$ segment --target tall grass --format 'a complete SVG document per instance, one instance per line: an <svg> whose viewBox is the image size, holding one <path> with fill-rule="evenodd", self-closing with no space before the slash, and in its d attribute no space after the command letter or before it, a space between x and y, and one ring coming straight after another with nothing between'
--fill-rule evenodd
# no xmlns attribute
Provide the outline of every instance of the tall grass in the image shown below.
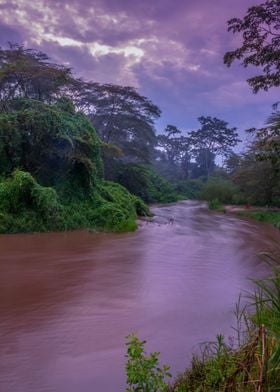
<svg viewBox="0 0 280 392"><path fill-rule="evenodd" d="M272 271L271 276L265 279L255 281L257 287L251 297L251 304L243 309L240 305L240 298L236 306L236 337L227 344L222 335L217 335L216 341L205 344L200 356L194 356L190 368L178 376L174 384L170 387L169 391L176 392L228 392L265 392L280 391L280 267L272 256L266 255Z"/></svg>

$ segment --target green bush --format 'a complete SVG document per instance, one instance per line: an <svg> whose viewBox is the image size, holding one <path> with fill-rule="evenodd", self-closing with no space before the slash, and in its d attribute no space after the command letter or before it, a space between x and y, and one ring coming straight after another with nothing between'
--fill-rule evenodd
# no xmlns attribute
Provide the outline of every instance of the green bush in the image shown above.
<svg viewBox="0 0 280 392"><path fill-rule="evenodd" d="M202 186L200 195L201 199L209 201L212 200L217 199L222 203L232 203L234 199L234 195L238 194L239 192L238 188L234 185L231 181L218 178L210 178L209 181Z"/></svg>
<svg viewBox="0 0 280 392"><path fill-rule="evenodd" d="M215 199L209 201L208 204L208 208L211 210L220 210L222 208L222 204L220 203L219 199L215 198Z"/></svg>
<svg viewBox="0 0 280 392"><path fill-rule="evenodd" d="M0 232L7 232L34 231L44 231L58 228L60 224L62 206L59 201L56 191L52 188L40 186L30 174L19 170L16 170L11 177L5 180L0 183Z"/></svg>
<svg viewBox="0 0 280 392"><path fill-rule="evenodd" d="M151 167L143 165L129 164L119 164L119 168L115 180L122 185L127 189L133 194L141 198L144 202L149 203L165 203L174 202L178 200L178 195L174 187L165 179L161 176Z"/></svg>
<svg viewBox="0 0 280 392"><path fill-rule="evenodd" d="M0 113L0 233L28 232L58 230L69 230L83 228L116 231L135 230L137 214L149 215L149 208L136 196L129 193L126 188L112 182L103 181L102 176L101 143L88 119L82 114L76 112L73 103L68 99L61 99L56 103L51 104L29 99L17 99L9 101L9 111Z"/></svg>
<svg viewBox="0 0 280 392"><path fill-rule="evenodd" d="M193 179L191 180L184 180L180 181L175 184L175 188L178 193L178 194L182 195L183 198L188 199L199 199L201 195L201 190L204 183L201 179Z"/></svg>
<svg viewBox="0 0 280 392"><path fill-rule="evenodd" d="M234 392L279 391L280 379L280 281L279 263L271 255L266 255L273 274L265 279L255 281L256 285L255 293L251 297L251 304L241 310L239 302L236 307L237 325L237 338L226 343L222 335L218 335L215 342L205 343L201 355L194 355L190 368L178 376L173 385L169 387L169 392Z"/></svg>
<svg viewBox="0 0 280 392"><path fill-rule="evenodd" d="M0 182L0 233L31 232L58 230L70 230L83 228L113 231L128 231L135 230L137 214L142 215L150 215L148 207L140 199L135 196L130 194L125 188L118 184L103 181L99 181L96 187L82 197L63 197L63 192L59 197L55 189L50 187L44 187L38 184L31 174L22 171L16 170L11 177Z"/></svg>
<svg viewBox="0 0 280 392"><path fill-rule="evenodd" d="M278 211L243 211L239 213L240 215L247 216L251 218L255 219L262 222L272 223L276 228L280 229L280 212Z"/></svg>
<svg viewBox="0 0 280 392"><path fill-rule="evenodd" d="M128 392L160 392L168 390L168 385L165 381L166 378L171 377L169 371L170 367L166 365L159 367L159 352L154 352L149 355L145 355L144 349L145 341L140 341L136 335L130 335L126 338L128 339L127 346L127 355L128 359L126 364L127 382L128 386L126 390Z"/></svg>

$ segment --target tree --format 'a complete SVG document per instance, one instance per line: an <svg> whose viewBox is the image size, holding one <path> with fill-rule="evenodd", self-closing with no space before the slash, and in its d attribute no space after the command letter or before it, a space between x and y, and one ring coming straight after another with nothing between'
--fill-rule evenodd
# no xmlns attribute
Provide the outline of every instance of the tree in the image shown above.
<svg viewBox="0 0 280 392"><path fill-rule="evenodd" d="M201 128L195 131L190 132L190 142L192 146L192 151L196 159L200 161L200 165L205 167L207 177L209 177L211 166L216 156L227 156L235 145L239 142L238 135L235 128L229 128L228 123L215 117L206 116L202 116L197 119L201 123Z"/></svg>
<svg viewBox="0 0 280 392"><path fill-rule="evenodd" d="M71 179L77 190L81 185L87 189L102 176L102 166L100 154L100 142L90 122L83 113L76 113L74 107L64 99L54 104L47 104L39 101L20 98L9 103L13 109L7 113L0 113L0 174L7 176L17 167L29 172L44 185L51 185L62 184Z"/></svg>
<svg viewBox="0 0 280 392"><path fill-rule="evenodd" d="M172 172L172 177L179 177L188 178L188 175L190 159L189 138L185 136L183 136L181 131L177 127L173 125L167 125L165 129L163 134L158 135L158 145L161 149L161 155L162 161L166 160L168 165Z"/></svg>
<svg viewBox="0 0 280 392"><path fill-rule="evenodd" d="M239 169L241 164L241 156L233 152L229 154L224 163L226 165L224 165L227 172L227 173L231 175Z"/></svg>
<svg viewBox="0 0 280 392"><path fill-rule="evenodd" d="M193 153L195 157L195 162L192 162L191 166L192 170L192 178L206 177L208 178L211 172L212 173L216 167L215 160L215 154L212 152L207 148L200 148L202 149L195 150Z"/></svg>
<svg viewBox="0 0 280 392"><path fill-rule="evenodd" d="M238 168L232 173L230 177L239 188L242 196L240 200L242 203L246 201L252 204L263 205L267 205L280 206L280 179L279 174L273 172L271 162L267 161L260 161L258 157L258 149L254 142L249 148L247 152L240 157L240 163Z"/></svg>
<svg viewBox="0 0 280 392"><path fill-rule="evenodd" d="M280 111L276 111L271 114L267 121L267 125L262 128L257 130L253 128L247 131L250 133L254 133L256 137L255 141L256 155L259 160L264 161L268 161L271 163L273 171L280 171Z"/></svg>
<svg viewBox="0 0 280 392"><path fill-rule="evenodd" d="M133 87L121 86L108 84L91 83L82 83L76 95L75 101L77 106L87 114L103 142L115 145L122 150L123 156L121 159L134 162L148 162L156 141L154 122L160 115L160 109L147 98L139 94Z"/></svg>
<svg viewBox="0 0 280 392"><path fill-rule="evenodd" d="M267 0L265 3L249 8L246 15L243 19L238 18L234 18L228 21L228 31L242 34L243 41L241 47L232 51L228 51L224 57L224 63L230 67L235 60L241 60L244 67L251 65L262 69L260 74L246 80L256 94L260 90L267 90L272 87L280 87L280 0Z"/></svg>
<svg viewBox="0 0 280 392"><path fill-rule="evenodd" d="M52 63L47 55L39 51L32 49L25 49L22 45L11 45L8 49L0 49L0 110L8 110L9 101L16 98L23 98L34 99L42 101L51 102L64 95L67 88L75 82L72 76L71 69L63 66Z"/></svg>

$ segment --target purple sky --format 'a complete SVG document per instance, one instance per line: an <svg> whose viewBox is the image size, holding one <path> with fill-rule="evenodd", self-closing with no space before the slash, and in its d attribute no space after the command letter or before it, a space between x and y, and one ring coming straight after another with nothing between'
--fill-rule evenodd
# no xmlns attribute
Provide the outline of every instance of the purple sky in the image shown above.
<svg viewBox="0 0 280 392"><path fill-rule="evenodd" d="M259 0L83 0L76 1L63 0L0 0L0 45L4 45L7 41L22 43L29 47L40 49L49 54L55 61L71 66L78 75L95 81L116 83L136 86L141 94L147 96L163 110L162 119L157 123L160 131L168 122L186 130L198 127L197 117L201 115L214 115L229 122L233 126L237 126L242 136L242 130L252 126L261 126L271 110L271 105L280 99L276 89L253 95L245 80L248 76L254 74L256 70L245 70L238 63L229 69L223 65L223 53L238 46L239 38L227 32L226 21L232 17L244 15L249 6L260 3Z"/></svg>

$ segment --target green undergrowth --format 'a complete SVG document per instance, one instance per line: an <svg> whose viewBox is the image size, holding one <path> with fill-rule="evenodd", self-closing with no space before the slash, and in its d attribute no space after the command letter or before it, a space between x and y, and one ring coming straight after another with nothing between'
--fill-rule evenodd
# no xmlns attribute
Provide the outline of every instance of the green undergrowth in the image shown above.
<svg viewBox="0 0 280 392"><path fill-rule="evenodd" d="M151 167L147 165L133 164L120 164L118 170L116 177L116 181L128 189L133 194L141 198L145 202L150 204L155 203L166 203L175 202L180 199L180 197L174 186L159 174Z"/></svg>
<svg viewBox="0 0 280 392"><path fill-rule="evenodd" d="M145 341L141 342L134 336L130 337L128 344L128 360L126 366L128 391L163 392L275 392L280 390L280 269L274 257L266 256L272 270L271 276L265 279L255 281L256 285L255 292L247 298L248 305L242 306L240 297L235 309L236 323L233 335L227 343L222 334L217 335L215 341L204 344L200 353L193 356L191 364L185 371L177 376L171 385L167 380L170 375L168 366L159 367L159 351L145 356L143 345Z"/></svg>
<svg viewBox="0 0 280 392"><path fill-rule="evenodd" d="M220 212L224 212L225 211L223 205L219 200L220 199L216 198L214 199L213 199L209 201L208 202L208 208L211 210L215 210Z"/></svg>
<svg viewBox="0 0 280 392"><path fill-rule="evenodd" d="M14 99L9 102L9 110L0 113L0 233L55 231L81 229L89 229L121 232L135 230L137 215L150 215L148 207L135 195L130 194L128 190L118 184L103 180L103 166L101 154L101 143L92 125L85 115L76 111L72 102L65 97L51 104L29 99Z"/></svg>
<svg viewBox="0 0 280 392"><path fill-rule="evenodd" d="M240 215L255 219L261 222L265 222L273 224L273 225L279 229L280 229L280 211L244 211L237 213Z"/></svg>
<svg viewBox="0 0 280 392"><path fill-rule="evenodd" d="M0 182L0 233L37 232L71 230L85 228L98 230L115 231L119 232L135 230L137 215L149 215L149 209L142 201L130 193L124 188L118 184L104 181L100 181L89 193L79 196L65 197L53 188L39 185L30 173L16 170L11 177L5 179Z"/></svg>

